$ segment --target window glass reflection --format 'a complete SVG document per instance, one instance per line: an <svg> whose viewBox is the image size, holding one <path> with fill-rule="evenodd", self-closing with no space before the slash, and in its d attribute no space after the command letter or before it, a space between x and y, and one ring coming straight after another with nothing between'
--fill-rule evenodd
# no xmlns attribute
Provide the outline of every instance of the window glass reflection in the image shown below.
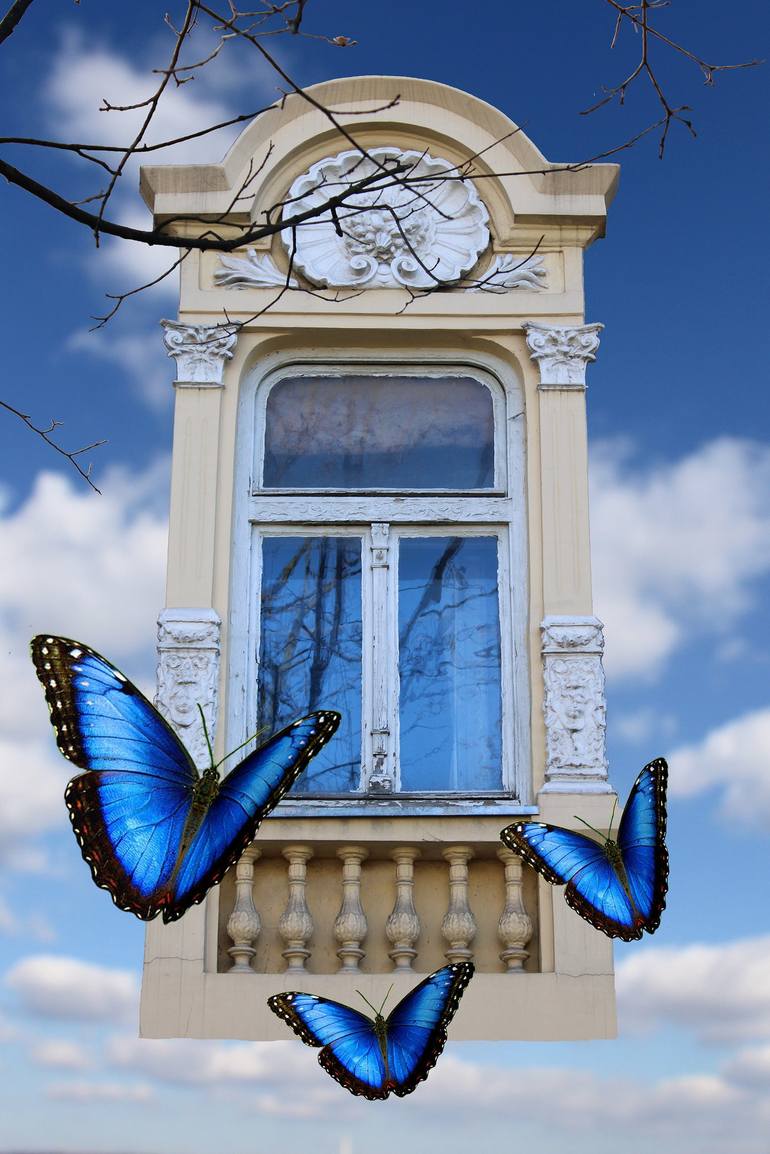
<svg viewBox="0 0 770 1154"><path fill-rule="evenodd" d="M335 737L314 757L293 788L292 793L352 791L359 788L361 759L361 542L360 538L324 536L306 537L264 537L258 694L258 725L272 732L311 711L331 707L343 715Z"/></svg>
<svg viewBox="0 0 770 1154"><path fill-rule="evenodd" d="M263 482L266 487L310 489L447 489L470 490L494 486L494 430L492 397L487 387L470 377L429 377L360 375L284 378L272 388L267 401Z"/></svg>
<svg viewBox="0 0 770 1154"><path fill-rule="evenodd" d="M399 548L399 640L401 789L405 791L448 790L475 792L502 789L500 638L497 581L497 539L493 537L432 537L419 539L401 538Z"/></svg>

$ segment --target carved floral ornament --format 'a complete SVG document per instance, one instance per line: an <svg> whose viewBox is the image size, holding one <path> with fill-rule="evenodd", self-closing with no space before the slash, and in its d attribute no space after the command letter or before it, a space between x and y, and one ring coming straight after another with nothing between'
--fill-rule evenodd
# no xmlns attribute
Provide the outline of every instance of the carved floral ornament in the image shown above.
<svg viewBox="0 0 770 1154"><path fill-rule="evenodd" d="M317 208L358 181L382 172L382 179L350 197L336 210L336 220L329 211L280 236L293 270L313 286L333 288L378 287L428 289L438 285L501 293L517 288L540 289L547 287L543 256L506 253L494 256L485 271L474 277L467 277L490 244L489 212L471 181L451 176L457 167L424 151L404 151L396 147L372 148L365 157L355 149L322 159L294 181L287 195L292 216ZM221 256L214 283L224 288L277 287L288 281L267 252L248 249L246 257ZM410 165L406 187L387 171L397 162ZM300 287L296 276L289 277L288 287Z"/></svg>

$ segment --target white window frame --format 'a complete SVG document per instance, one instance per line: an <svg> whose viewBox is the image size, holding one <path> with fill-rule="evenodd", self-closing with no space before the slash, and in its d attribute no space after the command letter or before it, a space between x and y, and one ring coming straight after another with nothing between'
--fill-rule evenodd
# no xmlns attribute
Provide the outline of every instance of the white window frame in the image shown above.
<svg viewBox="0 0 770 1154"><path fill-rule="evenodd" d="M499 594L503 736L503 790L495 793L363 793L286 797L279 806L285 816L341 812L346 814L511 812L513 800L524 809L531 806L527 640L527 551L524 478L523 400L521 384L509 368L442 352L418 360L374 361L373 355L274 359L245 375L239 400L230 609L229 669L226 732L229 749L255 729L262 535L348 535L362 538L362 621L365 639L371 637L378 603L373 594L372 526L387 524L395 563L400 536L498 536ZM495 489L466 492L438 490L311 491L264 489L258 484L264 443L266 398L274 383L287 377L369 372L386 376L391 373L427 376L472 376L491 388L495 429ZM385 696L390 725L390 758L398 748L397 582L392 574L387 586L388 639ZM373 729L377 729L374 694L382 651L375 658L364 640L362 736L363 773L368 779L374 763ZM390 773L398 781L397 759Z"/></svg>

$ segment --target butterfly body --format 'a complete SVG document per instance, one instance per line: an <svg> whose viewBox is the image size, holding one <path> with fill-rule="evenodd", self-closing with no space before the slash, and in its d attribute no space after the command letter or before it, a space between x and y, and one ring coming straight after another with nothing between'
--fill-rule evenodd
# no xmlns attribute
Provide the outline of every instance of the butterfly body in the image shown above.
<svg viewBox="0 0 770 1154"><path fill-rule="evenodd" d="M515 822L500 833L503 843L553 885L566 885L565 897L568 904L587 921L608 936L628 941L641 938L644 932L653 933L659 926L668 886L668 854L665 846L667 765L660 757L643 768L633 786L619 825L617 841L608 837L601 843L579 832L537 822Z"/></svg>
<svg viewBox="0 0 770 1154"><path fill-rule="evenodd" d="M96 884L109 891L116 905L147 921L162 913L164 922L174 920L203 899L251 842L263 818L275 806L311 758L335 732L341 718L331 710L303 717L272 737L221 779L214 763L200 773L168 723L130 681L104 658L84 644L60 637L38 636L32 642L33 663L44 689L61 754L85 772L73 777L64 792L73 829Z"/></svg>
<svg viewBox="0 0 770 1154"><path fill-rule="evenodd" d="M445 1046L448 1025L457 1009L460 998L475 970L471 962L448 965L430 975L402 999L387 1018L376 1010L373 1018L335 1001L296 991L276 995L267 1000L270 1009L285 1021L306 1044L321 1048L319 1063L336 1080L353 1094L372 1100L383 1100L391 1094L404 1096L412 1092L418 1083L426 1078Z"/></svg>

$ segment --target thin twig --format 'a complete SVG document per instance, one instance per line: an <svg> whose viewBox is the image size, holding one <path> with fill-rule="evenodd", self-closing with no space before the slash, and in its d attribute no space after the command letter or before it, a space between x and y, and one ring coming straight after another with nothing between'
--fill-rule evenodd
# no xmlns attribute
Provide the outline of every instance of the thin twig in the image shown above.
<svg viewBox="0 0 770 1154"><path fill-rule="evenodd" d="M91 478L92 466L90 462L84 470L77 458L90 451L108 443L105 439L99 440L72 451L67 451L49 435L56 429L61 427L63 422L53 419L46 428L35 425L30 415L26 414L0 399L0 406L21 420L32 432L41 437L46 444L68 460L80 475L95 492L101 493Z"/></svg>

